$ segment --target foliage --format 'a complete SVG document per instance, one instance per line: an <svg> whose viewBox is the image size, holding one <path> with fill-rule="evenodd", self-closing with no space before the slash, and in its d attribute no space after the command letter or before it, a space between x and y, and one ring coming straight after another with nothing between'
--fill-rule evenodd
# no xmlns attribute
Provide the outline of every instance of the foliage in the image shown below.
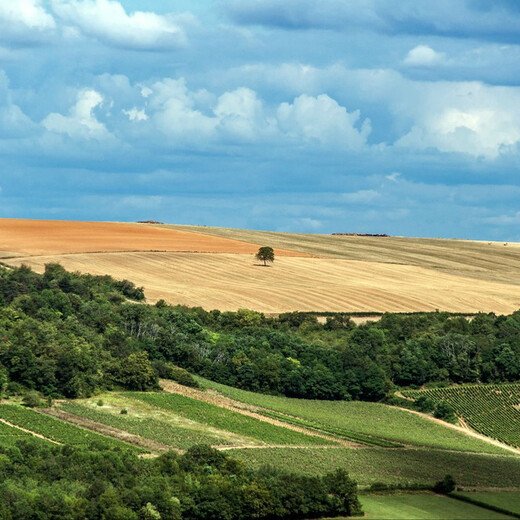
<svg viewBox="0 0 520 520"><path fill-rule="evenodd" d="M43 406L43 402L39 393L35 391L28 391L24 394L23 398L22 403L23 401L24 406L31 408L35 408Z"/></svg>
<svg viewBox="0 0 520 520"><path fill-rule="evenodd" d="M420 386L431 383L509 382L520 379L520 311L508 316L477 314L471 322L462 317L440 312L403 315L385 313L379 322L356 326L345 313L329 314L326 323L320 324L312 313L287 313L275 318L245 309L234 312L205 311L200 308L172 307L163 302L154 306L128 302L129 297L141 302L144 293L129 282L67 272L59 265L49 264L41 276L24 267L0 271L0 391L36 390L51 397L88 397L100 390L122 387L134 390L157 390L158 375L178 380L183 384L193 384L191 377L180 369L201 375L214 381L257 392L309 399L380 401L397 386Z"/></svg>
<svg viewBox="0 0 520 520"><path fill-rule="evenodd" d="M200 385L188 371L171 363L160 360L153 361L153 366L156 371L157 375L161 378L174 381L184 386L195 388L199 388Z"/></svg>
<svg viewBox="0 0 520 520"><path fill-rule="evenodd" d="M436 483L433 488L433 491L440 494L448 494L455 490L456 485L455 481L451 474L446 474L444 478Z"/></svg>
<svg viewBox="0 0 520 520"><path fill-rule="evenodd" d="M273 248L268 246L264 246L259 248L258 252L256 254L256 259L263 262L265 267L267 264L267 262L274 262L275 257Z"/></svg>
<svg viewBox="0 0 520 520"><path fill-rule="evenodd" d="M0 448L0 517L15 520L54 518L74 520L122 519L173 520L228 520L300 518L361 514L356 485L343 470L317 477L306 477L269 468L254 471L246 470L242 464L228 456L207 447L194 447L181 457L171 452L154 459L140 459L130 452L104 448L88 449L56 446L46 447L30 442L19 442L16 447Z"/></svg>

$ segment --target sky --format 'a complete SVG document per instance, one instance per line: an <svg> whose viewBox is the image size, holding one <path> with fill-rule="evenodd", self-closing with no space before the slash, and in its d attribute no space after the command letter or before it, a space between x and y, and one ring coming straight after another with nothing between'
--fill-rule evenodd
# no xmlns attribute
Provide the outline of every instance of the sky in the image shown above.
<svg viewBox="0 0 520 520"><path fill-rule="evenodd" d="M109 221L159 220L164 222L312 233L351 232L520 242L520 3L516 0L398 0L158 0L0 0L0 217Z"/></svg>

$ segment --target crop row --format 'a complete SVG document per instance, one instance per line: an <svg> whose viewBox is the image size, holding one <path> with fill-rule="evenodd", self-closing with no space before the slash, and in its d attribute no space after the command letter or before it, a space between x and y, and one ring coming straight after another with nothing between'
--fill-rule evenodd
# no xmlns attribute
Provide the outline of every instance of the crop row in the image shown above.
<svg viewBox="0 0 520 520"><path fill-rule="evenodd" d="M168 411L185 418L210 427L252 438L267 444L293 444L304 445L331 444L330 441L283 428L252 417L247 416L215 405L200 401L176 394L158 393L140 393L132 392L125 394L131 397Z"/></svg>
<svg viewBox="0 0 520 520"><path fill-rule="evenodd" d="M133 446L123 442L85 429L65 422L55 418L20 406L12 405L0 405L0 417L11 423L39 434L53 441L60 443L77 446L87 446L94 443L112 447L126 448L136 450L142 452Z"/></svg>
<svg viewBox="0 0 520 520"><path fill-rule="evenodd" d="M209 444L213 445L222 444L229 444L216 436L190 428L175 424L170 424L164 421L149 417L138 418L127 415L116 415L108 411L104 411L103 408L96 409L75 403L67 403L62 403L62 409L77 416L93 420L99 423L117 428L145 438L149 439L174 447L182 449L187 449L195 444Z"/></svg>
<svg viewBox="0 0 520 520"><path fill-rule="evenodd" d="M402 445L388 440L356 432L349 431L343 428L328 426L313 422L304 420L300 418L266 410L257 412L263 415L297 426L299 426L330 435L334 437L373 447L394 448L402 447Z"/></svg>
<svg viewBox="0 0 520 520"><path fill-rule="evenodd" d="M30 433L24 431L14 427L6 424L2 422L0 422L0 437L11 437L30 436Z"/></svg>
<svg viewBox="0 0 520 520"><path fill-rule="evenodd" d="M514 446L520 447L520 384L499 384L495 385L478 385L420 390L416 391L403 391L404 395L415 399L422 395L436 402L444 401L453 407L456 414L463 419L473 429L485 435Z"/></svg>

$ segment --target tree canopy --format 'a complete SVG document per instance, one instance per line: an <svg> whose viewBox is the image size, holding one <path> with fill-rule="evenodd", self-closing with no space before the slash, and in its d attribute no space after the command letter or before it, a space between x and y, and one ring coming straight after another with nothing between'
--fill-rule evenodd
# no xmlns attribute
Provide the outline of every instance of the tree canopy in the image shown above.
<svg viewBox="0 0 520 520"><path fill-rule="evenodd" d="M267 267L267 262L274 262L275 257L273 248L268 246L262 246L264 247L260 247L256 255L256 259L260 261L263 261L265 267L266 265Z"/></svg>

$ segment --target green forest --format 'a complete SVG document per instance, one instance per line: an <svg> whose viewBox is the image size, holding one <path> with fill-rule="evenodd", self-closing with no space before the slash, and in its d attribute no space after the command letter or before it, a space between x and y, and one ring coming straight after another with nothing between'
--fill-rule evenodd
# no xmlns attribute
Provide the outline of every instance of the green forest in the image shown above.
<svg viewBox="0 0 520 520"><path fill-rule="evenodd" d="M19 441L16 447L0 448L0 520L87 520L91 519L122 520L230 520L301 518L346 515L359 515L361 511L356 484L341 470L319 477L302 476L266 467L256 471L246 469L244 463L206 446L196 445L181 456L169 452L154 459L142 459L130 451L105 448L101 445L82 448L42 446L32 441Z"/></svg>
<svg viewBox="0 0 520 520"><path fill-rule="evenodd" d="M159 379L164 378L197 387L193 374L240 389L281 396L323 400L395 401L394 392L398 388L447 387L455 383L491 382L498 383L517 380L520 372L520 312L507 316L480 314L469 319L448 313L384 314L379 321L356 326L347 314L330 314L321 324L314 313L287 313L272 318L250 310L223 312L168 305L163 301L147 306L143 290L129 281L67 272L58 264L49 264L41 276L28 268L0 268L0 391L4 398L19 400L21 395L26 406L43 407L54 399L90 397L109 390L160 391ZM362 514L356 484L343 469L320 476L304 476L269 467L255 469L208 446L195 444L182 455L171 452L145 459L124 443L104 441L91 433L83 442L62 444L53 432L55 420L39 414L39 420L49 422L48 441L21 436L0 448L0 520L33 519L102 519L113 520L210 519L221 520L303 518ZM419 396L414 404L398 401L449 420L454 411L449 405ZM24 408L7 406L14 413L21 413Z"/></svg>
<svg viewBox="0 0 520 520"><path fill-rule="evenodd" d="M516 381L520 374L520 311L506 317L480 313L470 319L441 312L404 315L385 313L379 321L356 326L346 314L332 314L322 325L312 313L288 313L272 318L253 311L223 312L167 305L163 300L154 305L144 305L144 291L128 281L116 281L111 278L70 273L57 264L50 264L42 276L25 267L0 270L0 385L3 391L12 394L33 390L50 397L87 397L99 390L119 388L134 390L157 389L160 376L191 383L190 375L178 367L218 382L244 389L277 395L315 399L380 401L392 394L396 387L416 387L426 384L438 384Z"/></svg>

